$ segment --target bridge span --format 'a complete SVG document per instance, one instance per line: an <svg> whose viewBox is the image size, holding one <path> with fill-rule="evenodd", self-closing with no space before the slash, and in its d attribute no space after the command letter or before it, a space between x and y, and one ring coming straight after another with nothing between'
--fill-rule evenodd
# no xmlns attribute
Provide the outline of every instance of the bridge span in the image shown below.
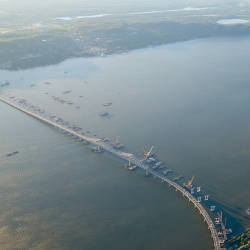
<svg viewBox="0 0 250 250"><path fill-rule="evenodd" d="M175 182L158 172L152 169L145 163L133 154L125 152L115 148L110 144L106 142L102 139L95 138L84 135L66 127L57 123L46 118L41 115L31 111L17 104L10 101L5 98L0 96L0 101L18 110L23 112L28 115L41 121L56 128L76 137L89 143L95 146L100 147L105 151L113 154L114 155L127 162L129 162L144 170L148 173L162 181L162 182L167 183L177 191L178 191L191 202L192 202L195 208L197 208L201 215L203 216L204 220L207 224L210 231L214 246L215 250L223 250L220 245L220 240L215 226L213 221L208 213L201 203L187 190Z"/></svg>

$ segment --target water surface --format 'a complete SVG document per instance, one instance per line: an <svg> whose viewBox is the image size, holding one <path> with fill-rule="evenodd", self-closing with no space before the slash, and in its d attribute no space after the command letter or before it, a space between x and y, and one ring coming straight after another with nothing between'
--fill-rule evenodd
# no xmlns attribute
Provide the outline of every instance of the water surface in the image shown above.
<svg viewBox="0 0 250 250"><path fill-rule="evenodd" d="M217 21L218 24L227 25L240 24L244 24L249 22L249 20L245 19L221 19Z"/></svg>
<svg viewBox="0 0 250 250"><path fill-rule="evenodd" d="M134 51L127 54L110 56L105 58L75 59L68 60L58 65L16 72L1 71L1 78L12 83L8 91L18 96L23 97L51 112L82 127L84 131L90 130L90 135L113 137L117 136L130 152L141 153L153 144L158 155L170 167L175 170L175 175L184 174L186 181L194 175L196 185L200 185L228 214L228 223L236 231L250 223L244 211L249 205L250 187L249 183L250 165L250 90L249 79L250 37L236 39L210 39L193 41ZM198 213L180 195L154 179L145 178L142 172L131 173L124 169L122 162L107 155L95 155L85 146L78 143L47 126L3 104L0 104L1 120L0 138L1 170L0 185L0 206L1 248L10 249L16 248L47 249L136 249L212 249L212 243L206 226ZM53 95L73 101L74 105L67 105L54 101ZM21 152L18 156L6 159L5 154L17 150ZM108 119L101 118L97 113L107 111L111 114ZM102 103L113 102L112 107L104 107ZM71 90L67 95L62 93Z"/></svg>

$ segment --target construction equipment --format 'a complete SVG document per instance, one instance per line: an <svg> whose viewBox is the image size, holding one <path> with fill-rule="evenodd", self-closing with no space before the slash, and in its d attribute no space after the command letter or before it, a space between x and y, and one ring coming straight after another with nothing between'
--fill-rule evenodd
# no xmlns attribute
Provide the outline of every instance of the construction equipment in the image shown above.
<svg viewBox="0 0 250 250"><path fill-rule="evenodd" d="M92 151L96 153L102 153L104 151L102 147L98 145L98 146L92 148Z"/></svg>
<svg viewBox="0 0 250 250"><path fill-rule="evenodd" d="M213 212L215 211L216 206L210 206L210 211Z"/></svg>
<svg viewBox="0 0 250 250"><path fill-rule="evenodd" d="M191 189L193 185L193 182L195 177L193 175L191 179L191 180L186 183L183 183L185 184L183 185L189 189Z"/></svg>
<svg viewBox="0 0 250 250"><path fill-rule="evenodd" d="M124 145L120 143L119 142L117 137L115 137L113 147L116 149L120 149L124 147Z"/></svg>
<svg viewBox="0 0 250 250"><path fill-rule="evenodd" d="M164 176L166 176L170 173L174 171L171 169L167 169L162 172Z"/></svg>
<svg viewBox="0 0 250 250"><path fill-rule="evenodd" d="M144 151L144 159L148 159L149 157L153 155L152 153L154 146L151 146L150 150L147 152L148 151Z"/></svg>

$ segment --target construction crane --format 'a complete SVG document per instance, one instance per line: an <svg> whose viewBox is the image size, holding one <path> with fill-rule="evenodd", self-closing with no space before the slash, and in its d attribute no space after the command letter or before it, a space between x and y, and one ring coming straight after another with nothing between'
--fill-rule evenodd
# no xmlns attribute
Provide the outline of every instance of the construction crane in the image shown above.
<svg viewBox="0 0 250 250"><path fill-rule="evenodd" d="M124 147L124 145L119 143L118 139L119 138L115 137L113 147L117 149L120 149Z"/></svg>
<svg viewBox="0 0 250 250"><path fill-rule="evenodd" d="M144 151L144 159L145 159L149 158L152 154L152 153L154 146L151 146L150 150L147 152L148 151Z"/></svg>
<svg viewBox="0 0 250 250"><path fill-rule="evenodd" d="M196 177L192 176L191 180L186 183L184 183L184 187L185 186L190 189L192 188L194 179Z"/></svg>

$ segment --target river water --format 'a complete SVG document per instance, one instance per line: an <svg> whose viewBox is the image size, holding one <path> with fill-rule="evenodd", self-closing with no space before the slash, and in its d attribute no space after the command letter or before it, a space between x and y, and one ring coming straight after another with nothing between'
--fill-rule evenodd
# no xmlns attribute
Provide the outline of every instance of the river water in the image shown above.
<svg viewBox="0 0 250 250"><path fill-rule="evenodd" d="M250 186L249 182L250 166L250 73L249 69L250 57L250 37L234 38L198 40L139 50L120 55L115 55L104 58L70 59L58 65L14 72L0 71L1 80L9 80L12 85L1 90L23 98L66 120L71 120L93 136L113 138L117 136L130 152L140 153L154 145L158 157L174 170L172 177L182 174L186 181L195 175L194 184L201 186L205 193L210 195L211 202L224 211L228 223L237 233L249 224L249 220L244 211L250 204ZM172 189L152 178L146 178L142 172L129 172L124 167L124 163L106 154L97 155L91 152L89 148L30 117L0 102L0 165L1 169L0 182L0 249L75 249L93 250L162 249L191 250L212 249L212 243L207 226L190 204ZM57 96L73 103L72 105L62 104L51 97ZM17 155L9 158L4 155L17 150L21 152ZM104 118L97 114L104 111L109 112L109 116ZM112 106L104 107L102 103L112 102Z"/></svg>

